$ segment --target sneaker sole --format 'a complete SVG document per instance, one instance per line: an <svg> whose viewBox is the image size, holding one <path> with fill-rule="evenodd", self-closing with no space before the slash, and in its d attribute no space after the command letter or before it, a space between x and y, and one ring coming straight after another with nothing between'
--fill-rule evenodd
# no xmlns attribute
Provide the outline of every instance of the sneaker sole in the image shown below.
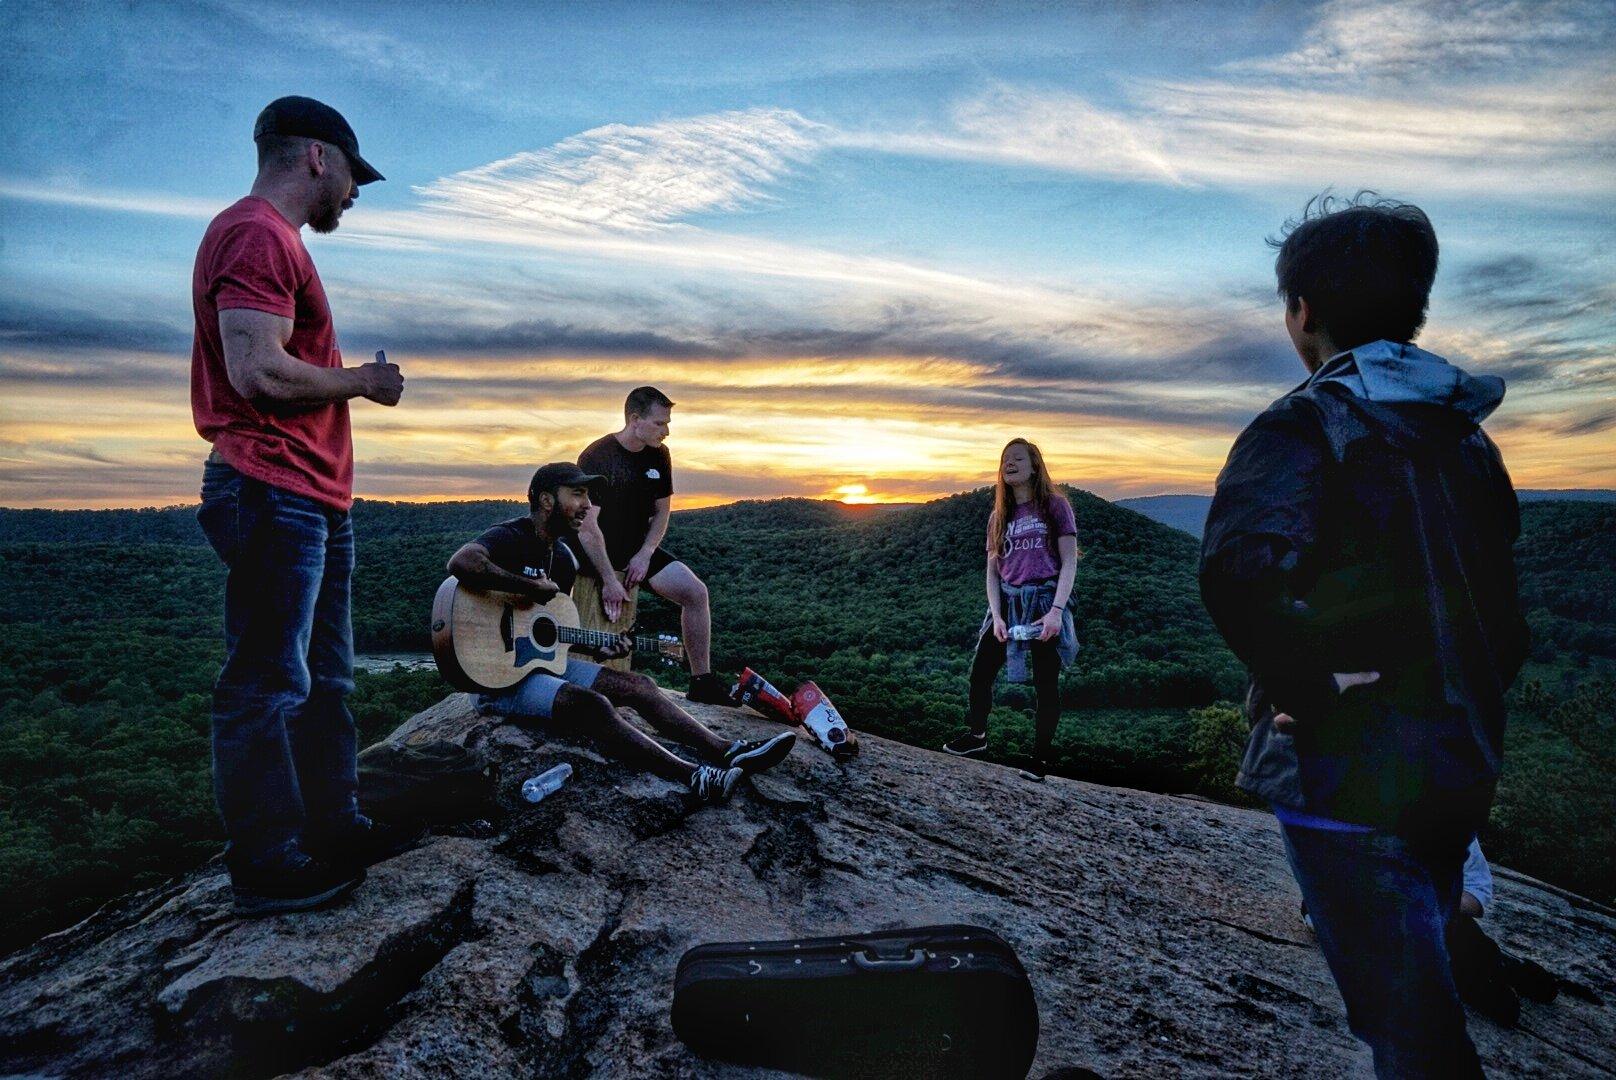
<svg viewBox="0 0 1616 1080"><path fill-rule="evenodd" d="M738 756L728 762L729 767L740 768L749 774L761 773L781 763L790 753L795 746L796 737L794 733L787 732L779 735L758 749Z"/></svg>
<svg viewBox="0 0 1616 1080"><path fill-rule="evenodd" d="M687 702L704 705L710 705L739 709L743 707L727 695L720 697L711 698L701 694L691 695L687 693L686 698Z"/></svg>
<svg viewBox="0 0 1616 1080"><path fill-rule="evenodd" d="M350 893L365 880L365 874L361 873L357 877L314 895L294 898L276 898L237 894L234 903L234 912L239 916L252 917L312 910L332 903Z"/></svg>
<svg viewBox="0 0 1616 1080"><path fill-rule="evenodd" d="M986 745L969 750L956 750L946 746L943 747L944 752L954 756L963 757L973 757L986 752Z"/></svg>

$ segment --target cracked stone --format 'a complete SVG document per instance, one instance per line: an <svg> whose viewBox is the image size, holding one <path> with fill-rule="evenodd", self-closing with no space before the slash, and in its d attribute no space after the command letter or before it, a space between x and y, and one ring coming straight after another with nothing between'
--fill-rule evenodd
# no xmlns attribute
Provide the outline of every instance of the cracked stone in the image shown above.
<svg viewBox="0 0 1616 1080"><path fill-rule="evenodd" d="M480 716L457 694L403 724L391 739L446 739L482 747L499 769L498 808L489 825L459 829L376 868L348 903L331 910L246 923L229 915L227 884L218 865L112 904L81 924L0 960L0 1072L134 1080L205 1075L265 1076L295 1068L299 1078L604 1076L747 1077L751 1070L695 1060L674 1038L668 1020L674 968L684 949L706 941L822 935L960 921L984 923L1015 945L1032 979L1044 1026L1032 1077L1171 1075L1368 1075L1368 1053L1351 1037L1326 966L1297 917L1297 898L1271 816L1218 804L1061 780L1028 786L1000 767L864 737L860 759L838 764L806 744L723 807L691 811L675 790L564 737ZM1470 1029L1490 1075L1579 1076L1616 1057L1616 912L1500 868L1487 927L1506 949L1532 958L1576 985L1552 1004L1524 1003L1521 1029L1510 1033L1474 1017ZM536 806L519 799L519 781L562 759L576 770L568 786ZM733 709L691 707L725 738L755 738L778 729Z"/></svg>

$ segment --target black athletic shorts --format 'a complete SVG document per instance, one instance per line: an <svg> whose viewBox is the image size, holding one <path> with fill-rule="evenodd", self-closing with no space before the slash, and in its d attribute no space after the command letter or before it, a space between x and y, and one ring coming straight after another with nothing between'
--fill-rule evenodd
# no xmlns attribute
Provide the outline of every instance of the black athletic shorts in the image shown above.
<svg viewBox="0 0 1616 1080"><path fill-rule="evenodd" d="M647 575L647 581L669 565L680 560L660 546L654 550L650 560Z"/></svg>
<svg viewBox="0 0 1616 1080"><path fill-rule="evenodd" d="M662 547L658 547L653 553L650 560L647 575L647 581L669 565L680 560ZM598 574L590 560L580 560L583 564L583 569L589 576L598 578Z"/></svg>

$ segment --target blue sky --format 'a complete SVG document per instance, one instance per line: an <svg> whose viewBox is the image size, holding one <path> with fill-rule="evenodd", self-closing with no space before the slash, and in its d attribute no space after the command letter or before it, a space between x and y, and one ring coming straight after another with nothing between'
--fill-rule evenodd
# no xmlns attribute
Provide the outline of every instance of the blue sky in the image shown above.
<svg viewBox="0 0 1616 1080"><path fill-rule="evenodd" d="M359 493L418 499L513 494L535 462L571 455L614 423L626 388L653 381L675 397L674 444L683 505L778 493L829 496L858 484L880 498L916 498L985 483L1008 436L1035 437L1062 478L1111 496L1208 488L1238 427L1302 374L1283 336L1265 239L1318 190L1370 187L1420 203L1434 219L1444 252L1424 345L1511 384L1492 429L1522 486L1616 486L1616 264L1616 80L1609 72L1616 12L1607 2L982 5L362 4L8 4L0 9L0 46L11 59L0 137L0 504L149 505L192 499L202 450L188 415L189 265L206 220L251 185L253 116L275 95L305 93L341 108L387 182L368 186L335 235L308 238L350 358L386 346L411 381L398 410L354 406Z"/></svg>

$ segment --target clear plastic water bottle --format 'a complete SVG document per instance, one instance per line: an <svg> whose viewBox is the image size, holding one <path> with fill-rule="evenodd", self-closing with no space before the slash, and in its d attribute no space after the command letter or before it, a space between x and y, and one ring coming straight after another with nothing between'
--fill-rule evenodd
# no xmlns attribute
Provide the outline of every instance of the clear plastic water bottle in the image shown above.
<svg viewBox="0 0 1616 1080"><path fill-rule="evenodd" d="M1041 627L1035 624L1023 624L1009 628L1007 636L1010 640L1021 641L1029 641L1038 639L1041 634Z"/></svg>
<svg viewBox="0 0 1616 1080"><path fill-rule="evenodd" d="M561 763L525 781L522 787L523 798L530 803L537 803L560 789L573 773L571 764Z"/></svg>

